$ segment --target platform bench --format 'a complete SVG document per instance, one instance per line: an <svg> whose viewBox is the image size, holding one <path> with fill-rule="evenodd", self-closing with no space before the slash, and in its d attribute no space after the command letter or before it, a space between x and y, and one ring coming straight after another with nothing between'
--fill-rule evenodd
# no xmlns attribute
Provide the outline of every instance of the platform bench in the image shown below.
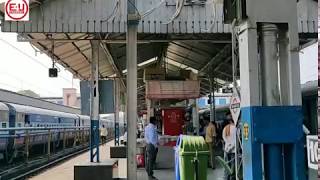
<svg viewBox="0 0 320 180"><path fill-rule="evenodd" d="M109 159L111 160L106 160L98 163L88 162L79 164L74 166L74 180L100 180L113 179L113 168L118 165L118 160L116 159Z"/></svg>

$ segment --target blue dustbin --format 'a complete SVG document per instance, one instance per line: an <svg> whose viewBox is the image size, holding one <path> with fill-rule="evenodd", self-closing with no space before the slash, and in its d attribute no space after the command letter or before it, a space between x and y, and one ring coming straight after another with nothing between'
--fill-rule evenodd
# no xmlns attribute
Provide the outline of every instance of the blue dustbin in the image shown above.
<svg viewBox="0 0 320 180"><path fill-rule="evenodd" d="M178 139L177 140L175 148L174 146L175 152L175 176L176 178L174 179L179 180L180 180L180 172L179 157L179 149L181 141L182 141L183 135L180 135Z"/></svg>

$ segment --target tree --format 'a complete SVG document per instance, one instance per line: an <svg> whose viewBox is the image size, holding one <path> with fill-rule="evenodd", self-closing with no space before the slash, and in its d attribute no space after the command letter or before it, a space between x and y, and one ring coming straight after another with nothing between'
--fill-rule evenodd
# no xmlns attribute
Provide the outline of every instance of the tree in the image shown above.
<svg viewBox="0 0 320 180"><path fill-rule="evenodd" d="M31 90L21 90L16 93L21 94L23 95L32 97L36 98L40 98L40 95L36 93Z"/></svg>

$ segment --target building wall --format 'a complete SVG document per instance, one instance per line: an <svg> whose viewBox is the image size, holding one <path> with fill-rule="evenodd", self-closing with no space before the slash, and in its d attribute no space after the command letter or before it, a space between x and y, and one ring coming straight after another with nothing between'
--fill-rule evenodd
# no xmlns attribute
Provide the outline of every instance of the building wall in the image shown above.
<svg viewBox="0 0 320 180"><path fill-rule="evenodd" d="M63 88L63 104L67 106L75 107L77 102L77 98L76 89L74 88Z"/></svg>

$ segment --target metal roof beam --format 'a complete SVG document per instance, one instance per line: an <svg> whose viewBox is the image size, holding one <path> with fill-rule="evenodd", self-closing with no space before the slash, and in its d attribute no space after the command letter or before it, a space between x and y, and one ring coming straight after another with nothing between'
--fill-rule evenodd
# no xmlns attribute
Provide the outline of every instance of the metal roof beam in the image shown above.
<svg viewBox="0 0 320 180"><path fill-rule="evenodd" d="M210 56L212 55L208 52L202 49L192 46L189 45L182 42L181 42L174 41L169 44L173 44L187 50L195 52L199 54L202 54L204 56Z"/></svg>
<svg viewBox="0 0 320 180"><path fill-rule="evenodd" d="M108 62L109 62L117 77L119 77L121 84L124 89L126 89L126 84L124 83L123 76L121 72L116 65L114 60L108 48L104 42L100 41L100 45L102 48L104 52L107 57L108 58L106 58Z"/></svg>
<svg viewBox="0 0 320 180"><path fill-rule="evenodd" d="M201 39L194 39L196 40L188 39L160 39L146 40L140 39L142 40L137 40L138 45L139 44L158 43L167 43L175 41L184 42L188 43L191 42L208 42L212 43L221 44L231 43L231 41L229 40L219 40ZM97 40L101 40L99 39L65 39L62 38L58 39L54 39L55 43L56 42L62 43L60 42L67 43L80 41ZM124 39L105 39L100 41L110 44L126 44L126 40ZM29 39L22 39L18 41L20 42L39 42L51 40L53 39L48 39L44 38L42 39L33 39L27 40Z"/></svg>
<svg viewBox="0 0 320 180"><path fill-rule="evenodd" d="M164 57L167 58L169 60L171 61L169 61L168 62L168 63L175 66L180 69L185 69L180 66L178 66L174 64L171 62L169 62L172 61L179 64L183 66L185 66L185 68L194 68L190 66L185 64L184 62L181 62L172 58L168 56Z"/></svg>
<svg viewBox="0 0 320 180"><path fill-rule="evenodd" d="M187 61L193 63L193 64L197 64L194 60L187 57L184 57L184 56L177 53L169 50L169 47L167 51L168 52L179 57L183 59L183 61ZM192 67L193 68L198 70L198 68Z"/></svg>
<svg viewBox="0 0 320 180"><path fill-rule="evenodd" d="M231 47L233 47L229 44L227 45L217 54L204 66L201 68L199 72L202 72L206 70L211 66L215 63L216 65L217 64L220 64L218 63L220 62L216 63L214 62L218 61L221 61L221 59L225 58L231 50Z"/></svg>
<svg viewBox="0 0 320 180"><path fill-rule="evenodd" d="M80 53L89 64L90 65L91 65L91 61L89 59L80 49L74 42L71 42L72 45L77 49L78 53ZM68 38L66 39L71 39L69 35L66 33L63 34ZM102 78L103 77L101 73L102 72L97 72L99 73L99 77Z"/></svg>
<svg viewBox="0 0 320 180"><path fill-rule="evenodd" d="M74 75L82 79L85 79L85 77L83 76L77 71L73 69L66 63L61 60L57 55L53 54L59 64L60 64L65 68L66 68ZM53 53L45 46L38 42L37 44L47 53L49 53L46 55L49 55ZM34 38L30 35L29 36L30 38Z"/></svg>

